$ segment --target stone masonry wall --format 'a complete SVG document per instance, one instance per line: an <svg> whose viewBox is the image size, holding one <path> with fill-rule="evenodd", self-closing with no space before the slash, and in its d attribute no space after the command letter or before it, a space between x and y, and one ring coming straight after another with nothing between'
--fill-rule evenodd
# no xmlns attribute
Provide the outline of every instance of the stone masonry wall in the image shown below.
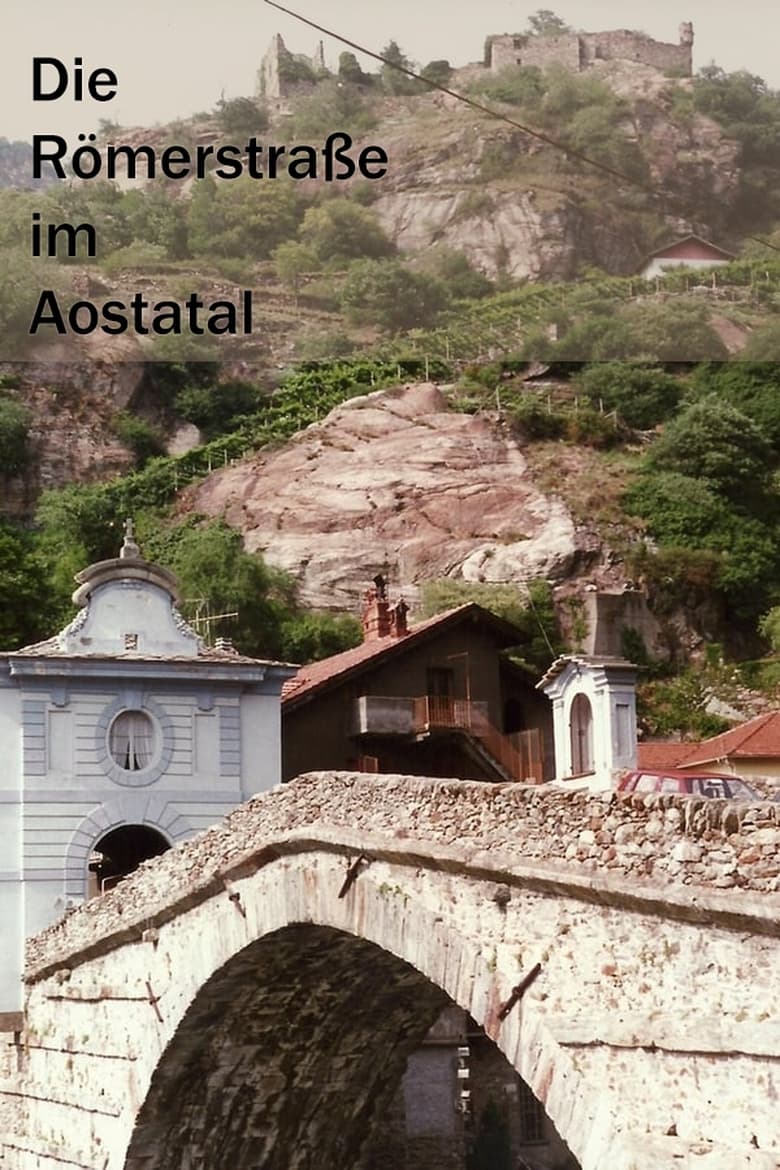
<svg viewBox="0 0 780 1170"><path fill-rule="evenodd" d="M625 29L582 35L583 54L585 63L590 64L594 59L635 61L663 71L676 70L690 76L692 69L692 45L684 43L678 44L660 42L648 37Z"/></svg>

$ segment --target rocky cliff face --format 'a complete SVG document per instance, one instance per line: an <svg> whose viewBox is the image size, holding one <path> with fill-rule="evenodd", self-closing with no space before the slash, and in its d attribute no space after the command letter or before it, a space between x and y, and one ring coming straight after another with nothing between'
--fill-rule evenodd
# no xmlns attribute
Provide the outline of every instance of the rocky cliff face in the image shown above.
<svg viewBox="0 0 780 1170"><path fill-rule="evenodd" d="M189 510L221 517L243 533L248 550L261 552L270 563L293 573L299 579L302 600L315 607L354 609L367 581L381 571L413 601L420 582L446 576L472 582L524 582L540 576L559 582L587 568L591 574L601 561L601 544L593 531L576 523L562 500L542 493L532 480L520 445L494 420L451 412L439 389L424 384L373 393L336 408L325 420L304 430L280 451L259 453L216 473L186 493L182 506Z"/></svg>
<svg viewBox="0 0 780 1170"><path fill-rule="evenodd" d="M630 213L616 217L603 198L581 198L596 172L584 169L584 184L575 174L566 177L538 141L505 124L479 115L445 94L416 98L406 113L384 117L372 138L384 144L392 163L373 206L389 234L403 251L418 251L439 243L465 252L474 265L493 278L501 272L515 279L570 278L582 263L597 265L611 272L631 274L647 248L631 228ZM627 102L629 113L617 132L636 142L648 163L650 181L704 216L729 207L736 196L739 181L738 144L726 139L716 123L698 114L685 117L674 114L674 89L690 87L690 80L671 81L655 69L630 62L603 62L593 71ZM549 131L552 137L566 139L566 125ZM500 106L510 117L523 120L512 107ZM701 223L699 231L716 230L717 224ZM626 208L631 204L631 187L626 188Z"/></svg>
<svg viewBox="0 0 780 1170"><path fill-rule="evenodd" d="M115 415L135 403L146 375L140 352L133 343L114 340L112 345L81 338L77 344L59 343L40 347L37 360L20 363L0 363L0 374L12 375L20 380L12 394L27 406L32 420L29 432L32 459L27 473L2 482L2 514L28 518L42 490L70 483L104 481L133 467L133 455L117 439L110 424Z"/></svg>

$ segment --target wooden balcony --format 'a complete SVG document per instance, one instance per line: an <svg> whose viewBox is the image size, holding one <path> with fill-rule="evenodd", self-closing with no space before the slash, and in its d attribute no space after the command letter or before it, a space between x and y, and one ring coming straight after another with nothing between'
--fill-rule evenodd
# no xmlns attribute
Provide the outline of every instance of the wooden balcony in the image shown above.
<svg viewBox="0 0 780 1170"><path fill-rule="evenodd" d="M498 765L500 772L512 780L533 783L541 782L543 774L541 735L538 729L519 732L510 737L499 732L489 721L487 704L443 696L423 696L413 700L413 729L417 735L428 734L437 730L458 730L463 732L479 745L492 762Z"/></svg>

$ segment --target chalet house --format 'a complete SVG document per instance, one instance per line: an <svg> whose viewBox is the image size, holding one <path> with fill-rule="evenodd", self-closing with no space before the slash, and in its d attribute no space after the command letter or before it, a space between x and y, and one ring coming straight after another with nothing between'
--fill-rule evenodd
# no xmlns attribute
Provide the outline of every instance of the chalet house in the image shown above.
<svg viewBox="0 0 780 1170"><path fill-rule="evenodd" d="M466 604L410 627L403 600L391 605L381 576L366 594L363 618L364 641L355 648L301 668L282 690L283 778L287 780L312 769L346 769L494 781L521 780L538 782L554 774L551 712L548 701L536 692L529 674L502 653L521 641L519 630L476 604Z"/></svg>
<svg viewBox="0 0 780 1170"><path fill-rule="evenodd" d="M656 769L671 768L689 771L712 771L720 773L780 781L780 711L773 711L756 717L725 732L698 743L649 742L640 744L638 750L638 767Z"/></svg>
<svg viewBox="0 0 780 1170"><path fill-rule="evenodd" d="M683 267L695 269L711 268L731 263L736 258L733 254L696 235L691 234L652 252L645 260L639 274L643 279L654 279L675 268Z"/></svg>
<svg viewBox="0 0 780 1170"><path fill-rule="evenodd" d="M212 824L248 797L275 786L280 780L280 691L294 668L207 646L176 610L177 588L174 575L142 558L129 524L119 557L95 564L78 574L74 602L81 607L75 619L55 637L16 652L0 654L0 743L4 764L0 785L0 837L5 851L0 874L0 1026L21 1008L24 939L48 926L66 910L134 869L139 863Z"/></svg>

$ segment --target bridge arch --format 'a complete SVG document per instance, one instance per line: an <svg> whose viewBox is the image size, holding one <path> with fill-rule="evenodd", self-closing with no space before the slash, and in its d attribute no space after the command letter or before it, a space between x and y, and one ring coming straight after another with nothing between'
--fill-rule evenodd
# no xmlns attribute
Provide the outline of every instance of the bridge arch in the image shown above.
<svg viewBox="0 0 780 1170"><path fill-rule="evenodd" d="M232 958L208 980L186 1012L153 1075L130 1140L124 1170L186 1170L191 1166L207 1166L211 1170L318 1170L356 1166L374 1118L381 1118L401 1079L408 1056L420 1044L448 998L416 970L372 943L327 927L299 924L262 937Z"/></svg>
<svg viewBox="0 0 780 1170"><path fill-rule="evenodd" d="M256 1170L356 1169L372 1123L397 1088L407 1059L449 1001L464 1009L483 1027L543 1103L565 1141L567 1135L550 1108L557 1067L554 1042L535 1021L532 1005L520 1002L502 1024L497 1015L511 984L496 972L496 947L484 947L451 916L446 886L427 889L426 869L377 859L357 865L355 882L344 892L347 861L356 854L328 841L309 848L302 842L274 847L269 858L210 881L208 894L162 923L128 934L127 925L69 970L55 967L31 989L27 1018L42 1020L41 999L67 1000L69 1004L101 1001L100 1028L86 1046L115 1055L128 1083L100 1084L96 1100L79 1105L112 1114L111 1125L93 1129L94 1149L73 1148L74 1122L66 1122L56 1140L76 1164L108 1170ZM123 920L134 887L148 882L168 855L79 912L97 915L124 896ZM68 1012L64 1047L72 1046L74 1023ZM586 1105L583 1094L569 1100L570 1113ZM491 902L491 915L501 917L501 907Z"/></svg>
<svg viewBox="0 0 780 1170"><path fill-rule="evenodd" d="M345 859L338 854L303 853L283 860L244 879L231 880L209 902L193 911L192 922L178 921L165 965L176 972L176 1006L152 982L160 1014L159 1059L148 1065L134 1095L141 1102L118 1170L186 1170L207 1165L210 1170L350 1170L357 1168L371 1129L398 1088L407 1060L448 1002L465 1009L522 1071L545 1103L555 1072L552 1053L532 1024L532 1009L519 1003L511 1018L500 1024L501 991L495 973L495 951L484 949L446 917L438 897L418 900L400 880L398 871L375 861L357 866L355 883L344 893ZM163 959L164 929L154 946ZM198 961L194 961L193 938L198 939Z"/></svg>

